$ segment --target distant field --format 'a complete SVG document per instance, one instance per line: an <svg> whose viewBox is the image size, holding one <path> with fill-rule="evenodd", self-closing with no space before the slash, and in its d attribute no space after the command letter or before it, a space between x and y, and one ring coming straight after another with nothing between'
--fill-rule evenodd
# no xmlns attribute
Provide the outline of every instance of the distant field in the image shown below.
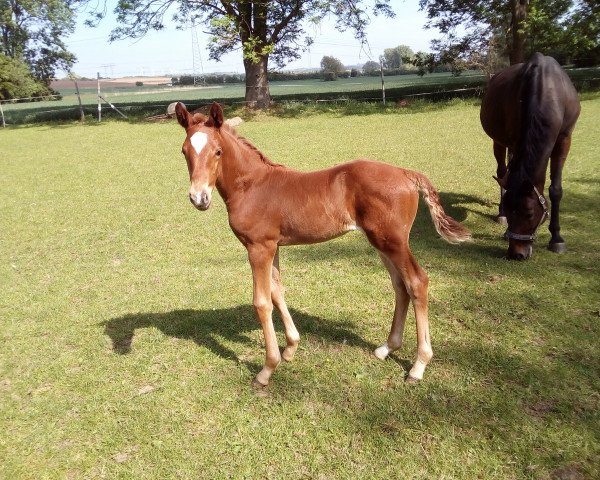
<svg viewBox="0 0 600 480"><path fill-rule="evenodd" d="M241 84L227 84L202 87L171 87L167 85L168 77L148 77L147 82L141 77L101 81L101 92L104 97L131 117L138 118L165 113L167 105L176 101L183 101L190 107L195 108L216 100L229 105L244 105L245 86ZM351 100L378 102L382 100L381 81L379 77L356 77L327 82L319 80L270 81L270 92L275 102L307 102ZM477 72L467 72L457 77L447 73L428 74L423 77L415 75L406 75L385 77L386 99L392 103L402 99L422 98L439 100L461 96L479 96L484 89L485 77ZM62 81L54 85L64 97L58 101L47 101L28 103L2 103L7 123L14 124L75 120L79 118L78 103L73 82ZM578 90L583 91L600 89L600 68L568 70ZM85 113L91 119L97 116L97 83L93 81L82 81L79 86ZM116 115L104 101L102 105L104 119ZM137 80L144 82L142 86L134 86Z"/></svg>
<svg viewBox="0 0 600 480"><path fill-rule="evenodd" d="M134 83L125 83L101 81L101 89L103 96L112 103L133 115L140 114L155 114L164 113L166 106L173 101L183 101L192 107L216 100L228 103L243 102L246 87L242 84L227 84L203 87L169 87L161 85L146 85L137 88ZM270 91L275 100L302 100L333 99L349 97L365 100L381 100L381 80L376 77L359 77L326 82L320 80L276 81L270 82ZM420 91L434 91L470 87L482 87L485 78L479 74L469 73L456 78L445 73L422 76L412 75L385 77L385 87L389 100ZM78 114L74 83L64 82L57 86L64 99L59 101L13 104L5 104L4 108L8 123L19 123L31 121L59 119L64 117L76 119ZM95 115L97 102L97 85L89 81L80 85L81 98L88 115ZM110 114L108 105L104 104L102 108Z"/></svg>

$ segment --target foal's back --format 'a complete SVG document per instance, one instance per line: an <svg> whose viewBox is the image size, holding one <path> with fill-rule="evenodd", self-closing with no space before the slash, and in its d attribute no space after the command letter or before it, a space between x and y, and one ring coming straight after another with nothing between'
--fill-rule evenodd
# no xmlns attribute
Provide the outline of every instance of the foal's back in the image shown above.
<svg viewBox="0 0 600 480"><path fill-rule="evenodd" d="M257 181L243 210L251 211L256 205L260 205L261 215L267 218L278 220L281 239L279 244L298 244L322 242L359 228L370 228L371 224L391 220L406 223L405 217L409 217L412 225L418 202L418 190L408 171L391 165L369 160L356 160L314 172L300 172L283 168L274 168Z"/></svg>

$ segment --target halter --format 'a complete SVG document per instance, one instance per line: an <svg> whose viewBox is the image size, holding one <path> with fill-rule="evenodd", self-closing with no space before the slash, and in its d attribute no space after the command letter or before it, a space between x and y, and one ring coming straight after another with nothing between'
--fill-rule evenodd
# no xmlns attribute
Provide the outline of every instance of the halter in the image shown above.
<svg viewBox="0 0 600 480"><path fill-rule="evenodd" d="M534 185L533 188L538 198L538 200L543 209L543 212L539 222L532 234L528 235L514 233L507 229L505 234L507 238L519 241L534 241L536 238L536 233L539 228L542 224L548 217L548 210L545 198L538 190Z"/></svg>

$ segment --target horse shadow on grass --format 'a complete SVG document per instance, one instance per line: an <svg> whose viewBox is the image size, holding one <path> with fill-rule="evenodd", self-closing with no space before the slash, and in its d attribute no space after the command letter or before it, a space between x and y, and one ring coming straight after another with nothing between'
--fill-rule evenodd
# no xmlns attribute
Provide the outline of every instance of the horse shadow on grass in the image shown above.
<svg viewBox="0 0 600 480"><path fill-rule="evenodd" d="M236 352L225 344L231 342L254 346L259 352L262 347L251 337L250 333L261 329L251 305L242 305L232 308L204 310L183 309L160 313L150 312L129 314L102 322L104 333L112 340L112 350L116 353L122 355L130 353L136 332L141 329L156 328L168 337L180 339L192 340L198 345L206 348L219 357L244 364L252 371L261 369L259 364L241 359ZM353 329L353 325L349 322L325 320L290 308L290 312L301 335L320 338L328 343L349 345L372 350L377 346L364 340ZM274 318L277 330L281 323Z"/></svg>

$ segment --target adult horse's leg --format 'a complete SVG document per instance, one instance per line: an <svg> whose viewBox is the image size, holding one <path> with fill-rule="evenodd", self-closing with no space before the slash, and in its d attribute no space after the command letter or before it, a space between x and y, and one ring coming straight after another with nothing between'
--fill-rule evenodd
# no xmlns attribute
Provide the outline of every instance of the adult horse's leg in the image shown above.
<svg viewBox="0 0 600 480"><path fill-rule="evenodd" d="M547 248L556 253L564 253L566 250L566 244L560 234L559 213L559 208L562 195L562 170L570 149L571 141L571 136L560 136L556 143L551 155L550 174L550 181L549 193L551 204L551 209L549 229L551 235L551 239Z"/></svg>
<svg viewBox="0 0 600 480"><path fill-rule="evenodd" d="M384 265L389 273L395 293L395 310L391 329L386 342L374 351L374 355L379 359L383 360L392 352L401 348L403 339L403 335L406 317L410 298L403 281L394 264L384 255L380 251L380 256Z"/></svg>
<svg viewBox="0 0 600 480"><path fill-rule="evenodd" d="M273 262L271 281L271 299L273 303L279 311L284 325L287 345L282 354L283 359L290 362L293 358L298 346L300 337L287 307L284 297L284 290L281 279L279 264L279 248L277 248Z"/></svg>
<svg viewBox="0 0 600 480"><path fill-rule="evenodd" d="M496 172L497 178L500 182L505 176L507 171L506 162L506 148L500 144L494 141L493 144L493 148L494 156L497 162L497 170ZM506 216L504 212L503 201L504 194L505 192L504 188L500 185L500 194L499 211L498 215L496 219L497 223L503 225L507 225L507 221Z"/></svg>
<svg viewBox="0 0 600 480"><path fill-rule="evenodd" d="M262 327L265 341L266 355L264 367L255 377L253 384L259 386L266 386L272 374L275 370L280 362L281 358L273 324L272 317L273 303L271 299L271 278L273 262L277 247L276 244L252 244L247 246L248 254L253 276L253 304Z"/></svg>

